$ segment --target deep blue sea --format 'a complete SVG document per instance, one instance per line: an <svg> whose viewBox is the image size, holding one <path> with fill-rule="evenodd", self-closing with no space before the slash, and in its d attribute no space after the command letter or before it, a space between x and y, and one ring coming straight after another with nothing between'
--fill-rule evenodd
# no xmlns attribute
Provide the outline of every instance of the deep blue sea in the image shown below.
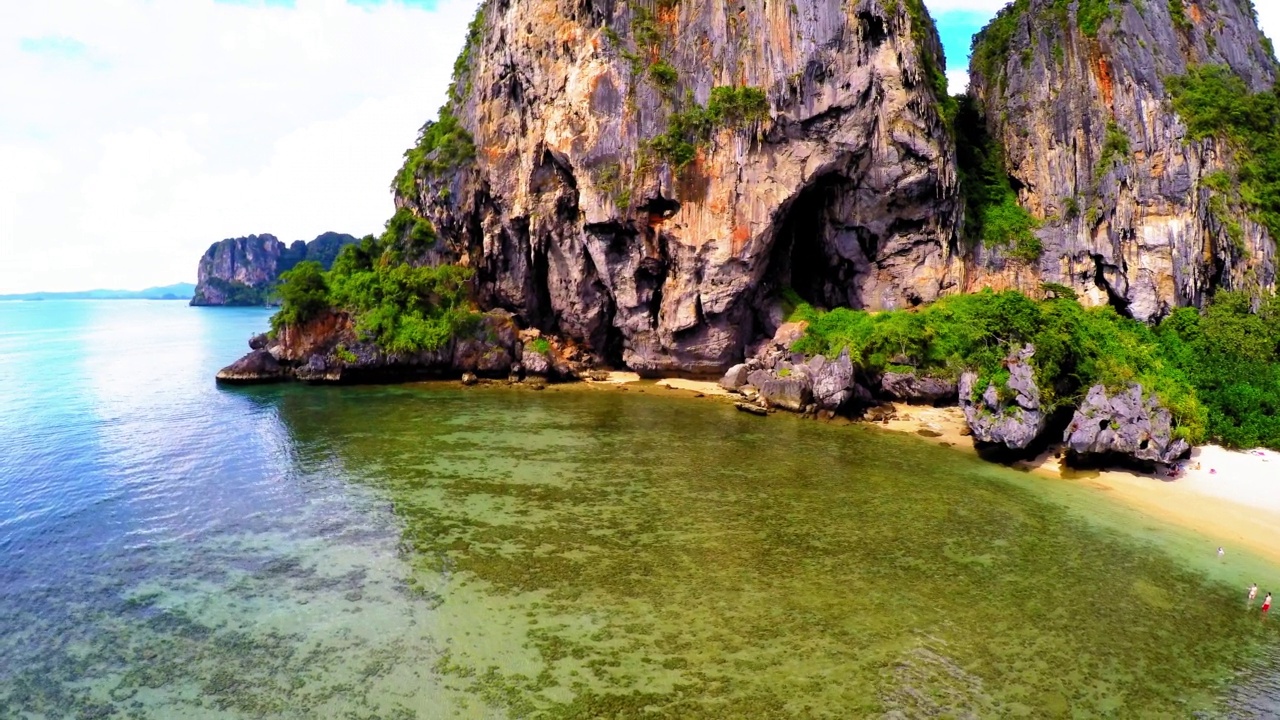
<svg viewBox="0 0 1280 720"><path fill-rule="evenodd" d="M606 390L581 386L533 390L438 383L379 387L217 387L213 374L247 350L246 339L267 327L266 309L196 308L160 301L0 302L0 718L455 718L1276 717L1276 629L1242 604L1243 565L1207 570L1198 560L1208 542L1114 508L1095 491L1041 481L905 435L784 417L757 419L710 400L663 394L653 384Z"/></svg>

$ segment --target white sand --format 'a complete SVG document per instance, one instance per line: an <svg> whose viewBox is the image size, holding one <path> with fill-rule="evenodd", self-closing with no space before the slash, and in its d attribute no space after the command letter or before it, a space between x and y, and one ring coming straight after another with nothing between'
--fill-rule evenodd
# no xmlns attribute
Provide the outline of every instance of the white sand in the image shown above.
<svg viewBox="0 0 1280 720"><path fill-rule="evenodd" d="M639 382L641 378L638 373L630 372L612 371L608 373L608 378L604 380L586 380L585 382L593 384L620 385L630 383Z"/></svg>
<svg viewBox="0 0 1280 720"><path fill-rule="evenodd" d="M1214 539L1228 550L1244 548L1263 558L1280 564L1280 454L1272 451L1231 451L1213 445L1195 449L1183 472L1176 479L1124 470L1107 470L1064 475L1054 449L1023 465L1038 475L1055 480L1085 484L1144 513L1177 524ZM896 405L899 418L879 426L887 429L919 435L922 428L930 441L972 451L971 438L961 434L966 425L960 409Z"/></svg>
<svg viewBox="0 0 1280 720"><path fill-rule="evenodd" d="M684 390L711 396L726 396L731 394L722 388L717 382L691 380L675 378L665 378L655 383L659 386L675 390Z"/></svg>

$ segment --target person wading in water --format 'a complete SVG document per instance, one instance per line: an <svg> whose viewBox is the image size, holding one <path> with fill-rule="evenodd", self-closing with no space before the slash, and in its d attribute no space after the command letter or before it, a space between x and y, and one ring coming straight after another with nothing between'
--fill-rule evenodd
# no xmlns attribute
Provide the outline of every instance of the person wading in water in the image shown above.
<svg viewBox="0 0 1280 720"><path fill-rule="evenodd" d="M1271 603L1272 597L1271 593L1268 592L1265 597L1263 604L1261 608L1262 615L1265 617L1269 610Z"/></svg>

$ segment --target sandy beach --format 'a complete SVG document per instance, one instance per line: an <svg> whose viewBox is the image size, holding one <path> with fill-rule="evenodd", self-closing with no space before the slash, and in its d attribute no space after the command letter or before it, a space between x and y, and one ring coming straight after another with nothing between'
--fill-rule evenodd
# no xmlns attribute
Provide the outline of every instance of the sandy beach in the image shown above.
<svg viewBox="0 0 1280 720"><path fill-rule="evenodd" d="M1280 453L1264 450L1232 451L1216 446L1197 447L1177 478L1118 469L1087 471L1065 469L1053 449L1032 461L1018 464L1036 474L1056 481L1084 483L1143 513L1186 528L1218 541L1225 549L1242 548L1280 565ZM964 434L966 425L960 408L936 408L896 404L897 418L878 425L884 429L918 435L931 441L973 452L972 440Z"/></svg>

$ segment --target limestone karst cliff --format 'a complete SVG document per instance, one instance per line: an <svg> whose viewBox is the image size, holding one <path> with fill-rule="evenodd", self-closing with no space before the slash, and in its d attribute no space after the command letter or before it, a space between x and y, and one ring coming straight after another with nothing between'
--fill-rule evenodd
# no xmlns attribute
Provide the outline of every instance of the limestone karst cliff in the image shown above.
<svg viewBox="0 0 1280 720"><path fill-rule="evenodd" d="M199 261L197 286L190 304L198 306L223 305L261 305L267 302L267 294L281 274L303 260L315 260L327 268L331 265L341 248L356 241L355 237L345 234L327 232L308 242L298 240L287 246L271 234L266 234L227 239L212 244Z"/></svg>
<svg viewBox="0 0 1280 720"><path fill-rule="evenodd" d="M788 286L816 304L877 308L911 306L958 290L954 252L960 212L940 45L921 0L832 0L621 3L610 0L489 0L483 4L458 65L451 97L437 122L428 125L396 182L397 204L433 222L441 240L431 255L473 266L481 305L512 311L521 324L582 341L604 362L642 371L717 372L743 357L752 341L771 336L781 319L779 292Z"/></svg>
<svg viewBox="0 0 1280 720"><path fill-rule="evenodd" d="M987 286L1035 290L1043 280L1071 286L1090 304L1110 303L1139 320L1159 319L1176 306L1202 305L1215 288L1258 290L1275 285L1275 240L1249 206L1228 199L1239 179L1237 150L1220 138L1195 139L1171 102L1173 80L1199 68L1221 66L1240 78L1248 92L1265 92L1274 85L1277 69L1270 44L1259 30L1249 0L1015 0L977 37L971 68L971 94L1019 202L1039 226L1034 232L1043 250L1031 261L1012 260L1007 248L974 247L963 289L968 291Z"/></svg>

